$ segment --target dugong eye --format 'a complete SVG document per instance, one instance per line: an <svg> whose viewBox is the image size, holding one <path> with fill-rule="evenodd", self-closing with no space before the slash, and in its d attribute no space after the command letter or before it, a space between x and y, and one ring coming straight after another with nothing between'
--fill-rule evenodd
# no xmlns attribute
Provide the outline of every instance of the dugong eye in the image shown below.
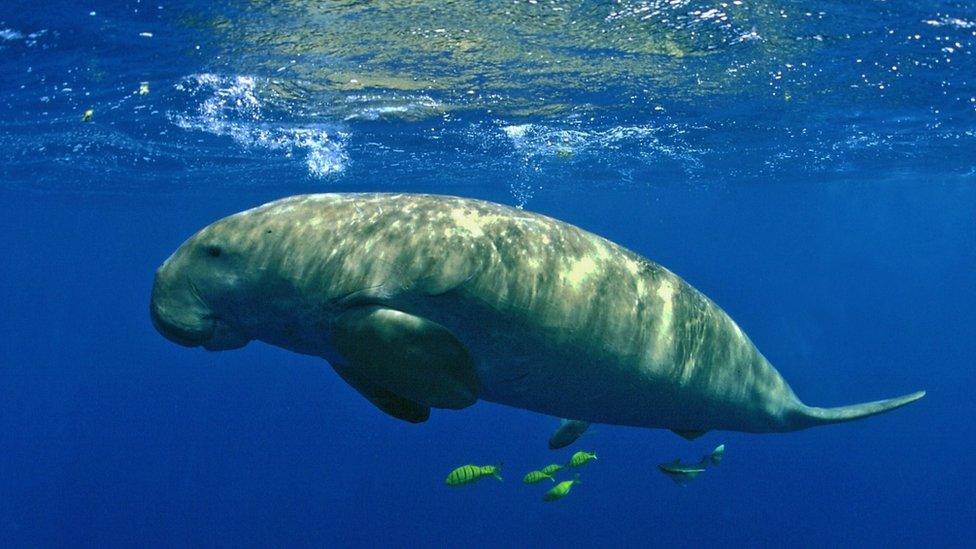
<svg viewBox="0 0 976 549"><path fill-rule="evenodd" d="M218 257L222 254L222 250L219 246L213 245L206 247L207 254L212 257Z"/></svg>

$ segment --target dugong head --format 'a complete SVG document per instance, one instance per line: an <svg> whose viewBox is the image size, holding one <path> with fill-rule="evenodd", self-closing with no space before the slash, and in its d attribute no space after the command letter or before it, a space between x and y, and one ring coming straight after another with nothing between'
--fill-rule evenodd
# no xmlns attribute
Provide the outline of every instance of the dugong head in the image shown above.
<svg viewBox="0 0 976 549"><path fill-rule="evenodd" d="M151 296L150 314L154 327L167 339L187 347L201 346L209 350L222 350L242 347L250 341L254 323L261 321L253 315L256 295L260 296L260 289L269 285L265 258L269 249L274 247L275 233L264 215L245 212L219 221L203 229L184 243L157 269Z"/></svg>

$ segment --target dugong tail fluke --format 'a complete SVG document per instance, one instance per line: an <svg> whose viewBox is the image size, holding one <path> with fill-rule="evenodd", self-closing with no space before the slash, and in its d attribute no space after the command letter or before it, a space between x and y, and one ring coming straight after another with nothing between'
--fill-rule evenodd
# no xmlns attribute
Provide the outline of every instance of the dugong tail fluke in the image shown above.
<svg viewBox="0 0 976 549"><path fill-rule="evenodd" d="M840 407L827 408L813 407L802 405L794 414L791 427L795 429L801 429L821 425L837 423L860 419L890 411L896 409L920 399L925 396L926 391L920 391L894 398Z"/></svg>

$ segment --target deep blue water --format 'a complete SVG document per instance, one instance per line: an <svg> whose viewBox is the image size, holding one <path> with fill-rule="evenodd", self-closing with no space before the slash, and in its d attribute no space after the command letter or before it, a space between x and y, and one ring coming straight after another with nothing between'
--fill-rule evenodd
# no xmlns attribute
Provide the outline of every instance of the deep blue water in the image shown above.
<svg viewBox="0 0 976 549"><path fill-rule="evenodd" d="M613 85L539 89L509 65L515 85L496 95L457 89L311 91L317 81L288 65L332 66L350 61L247 46L229 29L248 21L270 21L264 30L328 24L302 19L301 2L271 13L260 5L156 2L5 2L0 8L0 320L0 544L7 546L648 546L968 546L976 519L973 466L976 329L976 7L970 2L654 2L592 3L600 25L653 8L665 11L649 21L702 41L707 9L753 9L782 20L783 41L732 23L716 25L719 46L646 74L603 72ZM483 198L546 213L607 237L662 263L725 308L809 405L842 405L927 389L921 402L882 417L788 434L711 433L690 443L664 431L598 425L571 449L552 453L545 445L556 419L483 402L461 412L435 411L427 424L408 425L382 415L341 381L323 361L260 344L218 354L178 347L156 334L146 313L153 271L187 236L220 217L293 193L341 191L435 192ZM566 500L543 505L540 488L521 485L521 475L583 447L599 454ZM656 471L656 463L697 457L720 442L727 445L726 461L685 488ZM504 464L504 480L451 491L442 484L450 469L467 462ZM518 110L513 97L543 104L557 96L563 110ZM579 46L579 58L616 54ZM235 24L200 26L220 15ZM546 9L574 4L539 2Z"/></svg>

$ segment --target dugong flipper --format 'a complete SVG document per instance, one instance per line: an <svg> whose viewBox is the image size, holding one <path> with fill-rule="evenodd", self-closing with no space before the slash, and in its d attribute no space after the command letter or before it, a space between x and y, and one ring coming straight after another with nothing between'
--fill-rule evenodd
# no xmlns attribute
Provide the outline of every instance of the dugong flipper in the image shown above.
<svg viewBox="0 0 976 549"><path fill-rule="evenodd" d="M402 397L382 387L354 369L347 366L338 366L333 363L333 368L340 377L379 409L391 416L412 423L420 423L426 421L430 414L430 407L422 405Z"/></svg>
<svg viewBox="0 0 976 549"><path fill-rule="evenodd" d="M807 407L740 328L721 308L670 270L594 234L552 218L484 201L434 195L341 193L289 197L217 221L187 240L156 272L150 307L152 323L163 336L182 345L217 350L235 349L255 340L326 359L342 378L382 411L413 424L426 420L432 408L462 409L480 399L576 420L576 426L597 423L670 429L688 439L710 430L781 432L862 418L892 410L922 397L923 391L892 399L836 408Z"/></svg>
<svg viewBox="0 0 976 549"><path fill-rule="evenodd" d="M426 319L388 308L369 306L350 309L336 319L332 337L337 352L357 375L409 401L425 407L460 409L472 405L478 398L478 381L470 355L461 343L445 328Z"/></svg>

